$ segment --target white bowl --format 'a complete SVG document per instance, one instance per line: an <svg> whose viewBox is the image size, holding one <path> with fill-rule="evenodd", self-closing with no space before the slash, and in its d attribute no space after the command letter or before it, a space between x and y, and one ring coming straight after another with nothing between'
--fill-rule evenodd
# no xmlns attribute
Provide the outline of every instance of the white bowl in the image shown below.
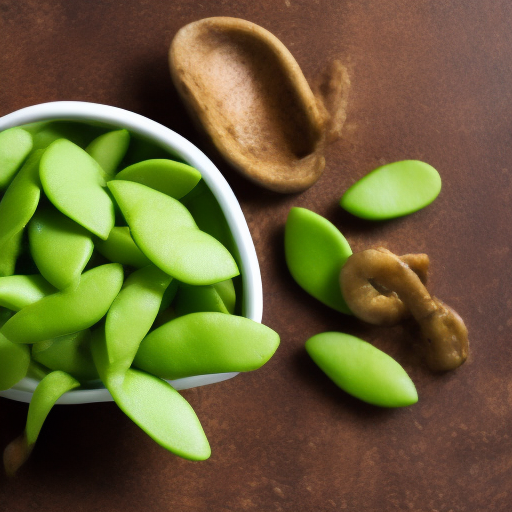
<svg viewBox="0 0 512 512"><path fill-rule="evenodd" d="M209 159L195 146L178 134L158 123L138 114L115 107L92 103L72 101L60 101L35 105L21 109L0 118L0 132L11 127L44 121L58 120L79 121L98 123L113 128L126 128L132 133L148 139L164 149L172 152L200 171L204 180L219 202L230 228L239 253L239 264L243 282L242 315L261 323L263 305L261 275L254 245L241 208L233 192L224 177ZM57 403L72 404L112 401L111 395L100 383L97 388L73 390L61 397ZM181 390L219 382L234 377L237 373L216 374L195 376L169 381L175 389ZM38 381L26 377L11 389L0 392L0 396L28 403Z"/></svg>

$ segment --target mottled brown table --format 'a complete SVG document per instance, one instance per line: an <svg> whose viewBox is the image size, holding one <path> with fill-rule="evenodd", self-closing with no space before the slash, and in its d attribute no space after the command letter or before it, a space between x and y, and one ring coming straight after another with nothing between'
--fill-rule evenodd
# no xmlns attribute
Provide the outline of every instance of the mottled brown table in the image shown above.
<svg viewBox="0 0 512 512"><path fill-rule="evenodd" d="M219 384L183 392L200 417L213 449L213 457L204 463L190 463L162 450L112 404L61 406L52 411L30 461L13 481L0 476L0 508L1 512L270 511L512 511L512 297L512 41L510 1L340 0L211 1L149 0L0 0L0 116L32 104L55 100L83 100L119 106L153 118L205 148L174 92L167 69L167 49L178 28L198 18L221 15L245 18L269 29L286 44L310 79L332 58L340 58L350 70L352 89L343 140L328 148L326 173L315 186L300 195L282 196L254 187L216 160L240 200L255 242L261 266L264 291L264 322L280 333L283 341L275 357L262 370ZM459 371L443 376L431 375L412 350L409 330L371 328L326 308L303 292L288 275L283 256L283 228L290 206L304 206L326 216L342 230L356 251L379 243L399 253L427 251L432 260L432 291L451 305L467 320L471 338L471 359ZM400 361L416 383L420 398L418 405L398 410L382 410L363 404L337 389L311 362L303 349L306 338L325 330L342 330L366 338ZM338 199L350 184L380 164L408 158L426 160L441 172L444 189L429 208L400 220L378 224L355 220L337 206ZM27 405L0 398L0 448L22 431Z"/></svg>

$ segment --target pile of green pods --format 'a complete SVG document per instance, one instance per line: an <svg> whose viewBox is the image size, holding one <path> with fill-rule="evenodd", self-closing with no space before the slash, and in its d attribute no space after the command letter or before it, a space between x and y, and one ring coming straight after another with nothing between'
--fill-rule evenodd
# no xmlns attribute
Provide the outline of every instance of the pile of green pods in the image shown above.
<svg viewBox="0 0 512 512"><path fill-rule="evenodd" d="M414 384L402 367L388 355L361 339L339 332L326 332L314 336L306 342L306 350L313 360L332 381L346 392L366 402L383 407L402 407L417 403L418 397ZM331 222L314 212L304 208L295 207L290 210L285 227L285 256L288 268L295 281L308 293L326 305L347 315L351 314L343 298L339 282L340 271L352 253L351 247L343 235Z"/></svg>
<svg viewBox="0 0 512 512"><path fill-rule="evenodd" d="M267 327L241 316L241 285L234 241L219 205L197 170L182 162L169 159L170 154L122 129L113 130L76 122L55 121L8 129L0 133L0 390L8 390L27 375L40 379L31 401L24 433L7 447L3 455L7 474L14 474L32 450L48 412L63 394L75 388L97 386L100 378L120 408L159 444L181 457L202 461L210 456L209 444L196 414L182 396L165 380L214 373L252 371L267 363L279 345L279 336Z"/></svg>
<svg viewBox="0 0 512 512"><path fill-rule="evenodd" d="M314 336L306 341L306 350L318 366L343 390L366 402L383 407L401 407L417 403L418 397L414 384L402 367L388 355L361 339L339 332L326 332ZM290 210L285 227L285 255L288 268L295 281L308 293L329 307L348 315L352 314L343 297L339 281L340 272L352 252L350 245L340 231L325 218L307 209L295 207ZM436 169L424 162L413 160L405 160L387 164L377 168L355 183L344 193L340 201L340 206L353 215L367 220L382 221L399 217L413 213L429 205L441 192L441 178Z"/></svg>

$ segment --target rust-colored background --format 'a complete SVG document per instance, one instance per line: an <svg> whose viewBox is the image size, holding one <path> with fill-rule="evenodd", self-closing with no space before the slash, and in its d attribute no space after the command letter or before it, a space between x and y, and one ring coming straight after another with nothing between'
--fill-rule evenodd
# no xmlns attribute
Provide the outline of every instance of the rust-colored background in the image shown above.
<svg viewBox="0 0 512 512"><path fill-rule="evenodd" d="M340 58L349 67L352 85L344 139L328 148L326 173L310 190L295 196L282 196L256 188L218 162L240 201L251 230L261 264L264 290L264 323L281 333L282 343L275 357L263 369L219 384L184 392L201 420L212 447L212 459L198 464L182 460L163 450L133 424L112 403L58 407L50 414L31 459L13 481L0 476L0 510L9 512L272 511L512 511L512 258L512 2L506 1L363 0L188 1L176 0L0 0L0 116L32 104L55 100L83 100L120 106L157 120L204 148L174 91L167 68L167 49L178 28L201 17L224 15L244 18L270 29L291 50L309 79L333 58ZM283 226L291 206L304 206L326 216L342 230L356 251L380 243L399 253L427 251L432 263L431 289L466 319L471 339L471 359L458 371L441 377L428 373L411 349L412 335L403 329L369 328L318 303L297 286L287 272L283 256ZM382 410L361 403L339 390L310 362L303 345L309 336L328 330L341 330L364 337L392 355L405 367L418 387L419 404L402 410ZM441 172L444 190L427 209L399 220L379 224L355 220L336 205L346 187L380 164L408 158L426 160ZM0 449L22 431L27 405L0 398Z"/></svg>

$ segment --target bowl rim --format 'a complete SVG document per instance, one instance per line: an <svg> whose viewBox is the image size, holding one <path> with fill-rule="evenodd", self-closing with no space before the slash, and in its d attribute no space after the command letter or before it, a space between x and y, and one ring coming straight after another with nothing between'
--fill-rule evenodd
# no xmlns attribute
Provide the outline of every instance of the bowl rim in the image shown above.
<svg viewBox="0 0 512 512"><path fill-rule="evenodd" d="M215 196L225 216L239 253L243 288L243 316L261 323L263 311L263 299L261 273L253 240L240 205L227 181L210 159L198 148L179 134L157 122L137 113L114 106L82 101L55 101L25 107L0 117L0 131L13 127L39 122L60 120L69 121L95 122L120 128L125 128L136 135L150 139L163 148L178 156L200 171L205 182ZM57 404L74 404L113 401L111 394L102 386L101 388L72 390L64 395L58 400ZM188 377L168 382L177 390L187 389L223 381L236 376L238 372L223 373ZM11 389L0 392L0 396L18 401L29 402L37 381L26 377Z"/></svg>

